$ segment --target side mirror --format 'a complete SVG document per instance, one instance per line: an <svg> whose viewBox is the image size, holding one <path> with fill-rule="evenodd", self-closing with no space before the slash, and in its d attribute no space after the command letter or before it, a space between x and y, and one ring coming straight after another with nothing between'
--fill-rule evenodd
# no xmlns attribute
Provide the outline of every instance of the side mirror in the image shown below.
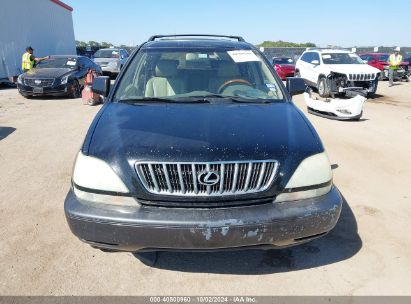
<svg viewBox="0 0 411 304"><path fill-rule="evenodd" d="M287 90L292 96L295 95L302 93L306 90L306 86L305 82L303 78L295 77L290 77L286 79L286 88Z"/></svg>
<svg viewBox="0 0 411 304"><path fill-rule="evenodd" d="M109 93L110 89L110 77L106 76L101 76L94 78L94 79L92 87L92 91L97 94L107 97Z"/></svg>
<svg viewBox="0 0 411 304"><path fill-rule="evenodd" d="M320 60L313 60L312 59L311 64L318 65L320 64L319 61Z"/></svg>

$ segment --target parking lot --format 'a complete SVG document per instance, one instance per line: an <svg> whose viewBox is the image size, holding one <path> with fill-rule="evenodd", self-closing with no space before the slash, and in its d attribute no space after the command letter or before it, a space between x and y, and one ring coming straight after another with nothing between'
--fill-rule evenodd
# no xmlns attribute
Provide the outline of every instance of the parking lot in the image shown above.
<svg viewBox="0 0 411 304"><path fill-rule="evenodd" d="M73 161L92 119L101 106L92 107L82 105L82 100L50 99L26 99L20 96L16 89L0 89L0 233L0 294L5 295L215 295L325 295L411 295L411 255L409 227L411 220L410 174L411 162L411 83L399 83L390 89L387 82L381 82L376 97L366 103L362 119L357 122L333 121L307 114L322 138L334 169L334 181L345 199L342 216L337 226L329 235L302 246L280 250L213 253L161 253L155 267L147 267L129 253L105 253L94 249L76 239L68 228L63 211L64 198L69 188ZM298 94L294 99L301 110L306 111L303 96Z"/></svg>

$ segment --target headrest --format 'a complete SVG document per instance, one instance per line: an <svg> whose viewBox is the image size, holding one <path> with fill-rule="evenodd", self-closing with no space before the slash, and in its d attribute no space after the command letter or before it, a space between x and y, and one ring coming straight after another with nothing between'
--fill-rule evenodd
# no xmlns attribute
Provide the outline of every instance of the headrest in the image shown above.
<svg viewBox="0 0 411 304"><path fill-rule="evenodd" d="M217 73L218 77L224 77L239 76L240 74L240 72L237 64L233 62L227 61L223 61L218 64L218 69Z"/></svg>
<svg viewBox="0 0 411 304"><path fill-rule="evenodd" d="M178 61L176 60L159 60L155 68L155 75L158 77L166 77L173 76L177 74L177 69Z"/></svg>
<svg viewBox="0 0 411 304"><path fill-rule="evenodd" d="M186 61L197 60L198 58L197 54L195 53L187 53L186 56Z"/></svg>

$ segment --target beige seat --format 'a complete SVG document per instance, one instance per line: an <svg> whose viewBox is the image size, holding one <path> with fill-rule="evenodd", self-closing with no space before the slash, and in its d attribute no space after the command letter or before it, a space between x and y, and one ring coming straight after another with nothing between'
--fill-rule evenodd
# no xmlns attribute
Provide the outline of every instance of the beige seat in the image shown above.
<svg viewBox="0 0 411 304"><path fill-rule="evenodd" d="M145 97L161 97L172 96L177 94L184 93L184 81L177 77L177 71L178 60L160 60L157 64L155 68L155 77L153 77L147 82L145 90Z"/></svg>
<svg viewBox="0 0 411 304"><path fill-rule="evenodd" d="M218 64L217 73L217 77L211 78L209 82L209 88L213 91L211 92L217 93L218 90L221 85L225 82L233 79L237 79L241 78L241 75L237 64L227 61L222 61Z"/></svg>

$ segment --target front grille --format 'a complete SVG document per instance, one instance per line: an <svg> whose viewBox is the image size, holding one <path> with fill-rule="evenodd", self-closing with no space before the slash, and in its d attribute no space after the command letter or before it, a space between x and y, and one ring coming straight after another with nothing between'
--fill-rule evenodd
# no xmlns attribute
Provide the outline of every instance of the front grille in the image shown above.
<svg viewBox="0 0 411 304"><path fill-rule="evenodd" d="M273 160L265 160L263 161L233 162L185 163L160 163L156 162L138 163L136 165L137 172L146 190L151 193L165 195L188 196L196 197L203 196L218 196L237 195L254 193L263 191L269 188L274 180L278 167L278 162ZM208 185L204 184L204 179L209 172L213 178L212 183ZM217 181L216 176L219 177Z"/></svg>
<svg viewBox="0 0 411 304"><path fill-rule="evenodd" d="M375 79L376 75L376 74L372 73L374 74L349 74L349 80L356 81L373 80Z"/></svg>
<svg viewBox="0 0 411 304"><path fill-rule="evenodd" d="M53 84L55 79L53 78L40 79L36 79L26 78L25 81L25 85L32 87L51 87Z"/></svg>

